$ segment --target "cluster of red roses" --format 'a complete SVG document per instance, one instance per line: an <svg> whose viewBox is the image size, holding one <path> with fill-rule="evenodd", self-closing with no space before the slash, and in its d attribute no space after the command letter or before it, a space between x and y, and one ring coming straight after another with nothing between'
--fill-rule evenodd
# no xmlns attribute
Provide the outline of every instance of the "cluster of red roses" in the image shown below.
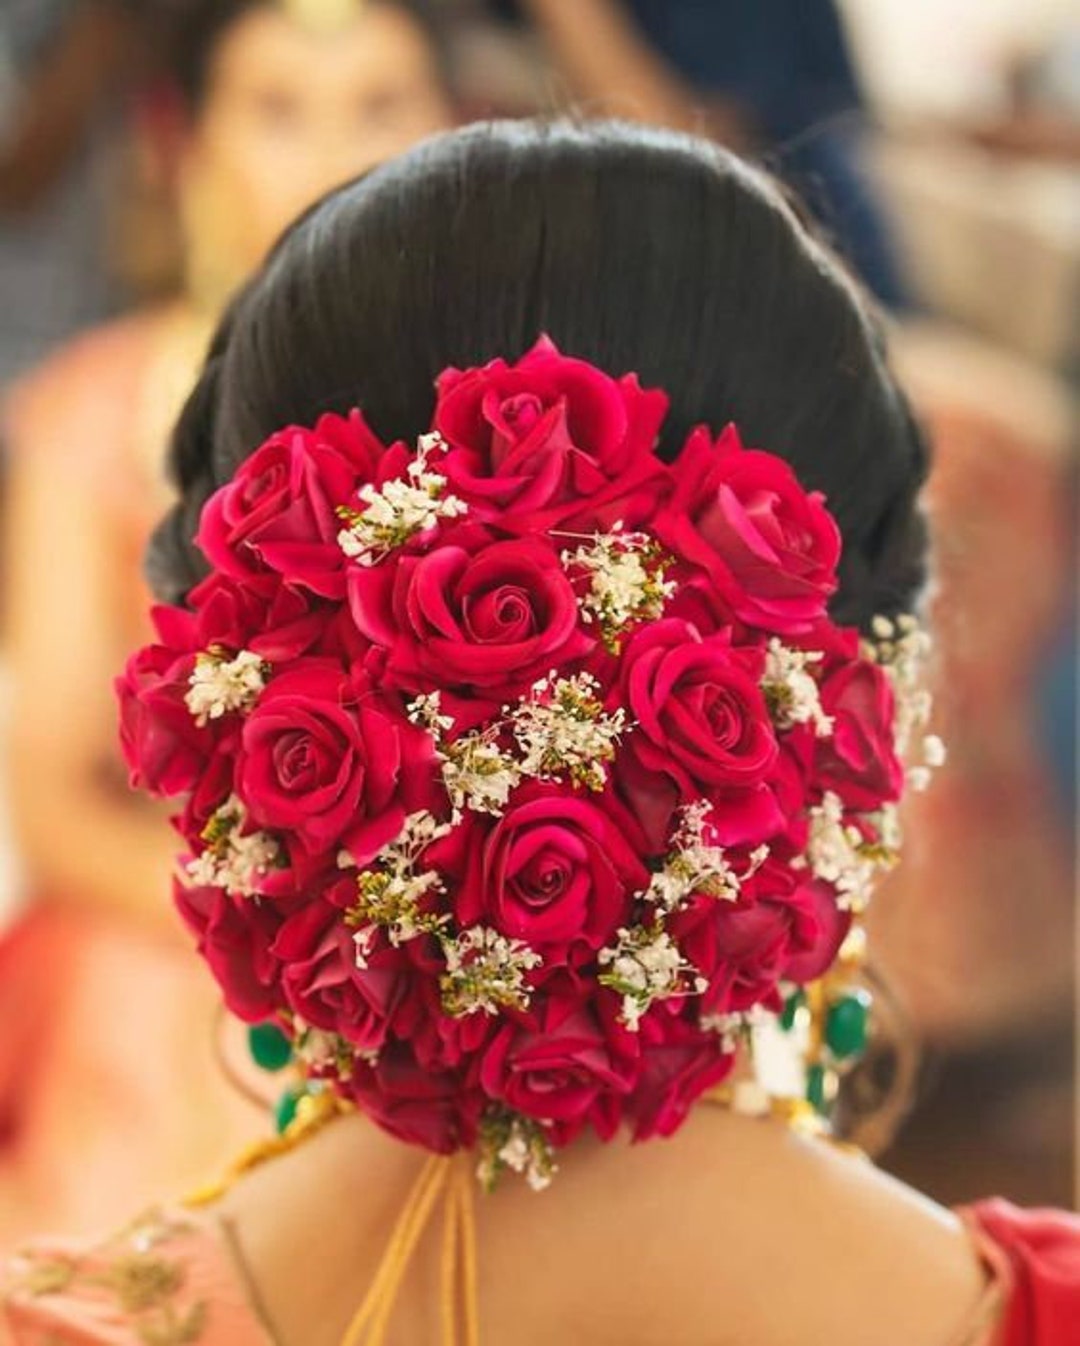
<svg viewBox="0 0 1080 1346"><path fill-rule="evenodd" d="M885 671L827 617L841 537L820 496L806 492L781 458L743 448L735 431L695 433L671 467L655 454L668 400L629 377L618 380L542 341L525 359L442 376L431 434L416 449L381 444L358 413L275 434L206 505L198 541L214 570L184 607L155 610L159 642L135 656L120 683L123 742L136 785L184 803L176 824L187 845L175 897L233 1011L248 1022L277 1021L308 1065L395 1134L440 1151L471 1145L501 1117L508 1163L521 1133L561 1146L587 1125L606 1137L624 1122L640 1137L675 1130L696 1098L731 1070L733 1023L754 1007L779 1008L781 985L813 980L835 959L870 855L882 846L880 811L901 794L892 691Z"/></svg>

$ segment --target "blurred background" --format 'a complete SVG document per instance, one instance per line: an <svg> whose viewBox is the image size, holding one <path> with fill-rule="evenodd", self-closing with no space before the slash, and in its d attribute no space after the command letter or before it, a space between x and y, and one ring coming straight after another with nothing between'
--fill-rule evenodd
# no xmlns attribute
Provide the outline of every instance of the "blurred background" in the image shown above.
<svg viewBox="0 0 1080 1346"><path fill-rule="evenodd" d="M0 613L0 769L0 1251L36 1228L97 1228L216 1170L221 1156L265 1130L265 1117L230 1086L220 1067L213 990L164 901L172 850L161 816L127 791L114 742L111 678L144 634L140 551L169 494L160 469L166 437L218 313L285 224L325 190L438 130L475 117L572 110L694 128L760 159L794 186L893 318L895 355L935 441L937 694L951 761L911 814L909 855L875 907L874 948L923 1054L916 1109L884 1164L947 1203L995 1192L1023 1202L1074 1205L1075 769L1078 296L1080 292L1080 18L1068 0L151 0L0 0Z"/></svg>

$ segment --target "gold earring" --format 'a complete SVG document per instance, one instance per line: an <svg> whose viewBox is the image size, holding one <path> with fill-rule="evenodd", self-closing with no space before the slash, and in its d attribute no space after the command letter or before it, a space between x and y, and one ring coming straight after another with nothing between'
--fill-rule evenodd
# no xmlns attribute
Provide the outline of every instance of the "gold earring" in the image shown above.
<svg viewBox="0 0 1080 1346"><path fill-rule="evenodd" d="M355 19L364 7L365 0L281 0L288 15L305 27L319 33L327 33L339 30Z"/></svg>

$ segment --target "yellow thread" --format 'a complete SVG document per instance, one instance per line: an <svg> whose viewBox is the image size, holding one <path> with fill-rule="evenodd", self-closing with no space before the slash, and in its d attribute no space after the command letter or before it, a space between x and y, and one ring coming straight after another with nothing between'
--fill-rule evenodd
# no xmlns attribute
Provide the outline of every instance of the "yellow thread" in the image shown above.
<svg viewBox="0 0 1080 1346"><path fill-rule="evenodd" d="M445 1211L441 1276L441 1313L443 1333L443 1346L457 1346L459 1318L464 1322L465 1346L479 1346L479 1332L475 1212L473 1200L474 1175L468 1157L464 1156L455 1165L452 1182L447 1197Z"/></svg>
<svg viewBox="0 0 1080 1346"><path fill-rule="evenodd" d="M330 1091L324 1091L313 1095L307 1095L302 1099L296 1118L283 1135L258 1142L248 1148L235 1160L222 1178L207 1185L188 1196L182 1204L190 1209L203 1209L216 1204L247 1174L292 1151L321 1131L332 1121L354 1110L352 1106Z"/></svg>
<svg viewBox="0 0 1080 1346"><path fill-rule="evenodd" d="M479 1309L477 1235L475 1208L474 1175L467 1160L459 1170L461 1257L463 1281L463 1304L465 1319L465 1346L479 1346Z"/></svg>
<svg viewBox="0 0 1080 1346"><path fill-rule="evenodd" d="M440 1281L440 1308L444 1346L457 1346L457 1287L456 1283L458 1226L457 1221L457 1184L456 1179L445 1201L442 1255Z"/></svg>
<svg viewBox="0 0 1080 1346"><path fill-rule="evenodd" d="M342 1340L341 1346L382 1346L403 1278L407 1271L416 1247L428 1224L436 1202L450 1175L451 1160L435 1155L424 1168L408 1200L392 1236L382 1263L366 1298Z"/></svg>

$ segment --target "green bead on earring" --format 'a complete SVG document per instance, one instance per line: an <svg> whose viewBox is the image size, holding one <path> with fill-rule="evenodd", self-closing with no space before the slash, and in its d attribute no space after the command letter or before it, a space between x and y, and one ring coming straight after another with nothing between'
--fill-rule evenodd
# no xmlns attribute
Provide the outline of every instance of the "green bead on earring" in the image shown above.
<svg viewBox="0 0 1080 1346"><path fill-rule="evenodd" d="M825 1028L825 1041L830 1051L837 1060L848 1060L865 1052L868 1043L870 1014L872 999L867 991L857 990L846 995L832 1004L828 1011Z"/></svg>
<svg viewBox="0 0 1080 1346"><path fill-rule="evenodd" d="M806 1006L807 998L805 990L799 988L787 998L780 1016L780 1027L785 1032L791 1032L795 1026L799 1010Z"/></svg>
<svg viewBox="0 0 1080 1346"><path fill-rule="evenodd" d="M828 1116L835 1101L837 1088L837 1077L828 1067L821 1063L814 1063L808 1067L807 1076L806 1099L818 1114L824 1117Z"/></svg>
<svg viewBox="0 0 1080 1346"><path fill-rule="evenodd" d="M276 1023L269 1022L250 1027L248 1031L248 1043L251 1056L258 1067L270 1073L278 1073L287 1068L293 1060L293 1049L291 1043Z"/></svg>
<svg viewBox="0 0 1080 1346"><path fill-rule="evenodd" d="M300 1103L305 1096L305 1091L297 1089L289 1089L280 1098L274 1108L274 1120L276 1129L279 1135L283 1135L296 1119Z"/></svg>

